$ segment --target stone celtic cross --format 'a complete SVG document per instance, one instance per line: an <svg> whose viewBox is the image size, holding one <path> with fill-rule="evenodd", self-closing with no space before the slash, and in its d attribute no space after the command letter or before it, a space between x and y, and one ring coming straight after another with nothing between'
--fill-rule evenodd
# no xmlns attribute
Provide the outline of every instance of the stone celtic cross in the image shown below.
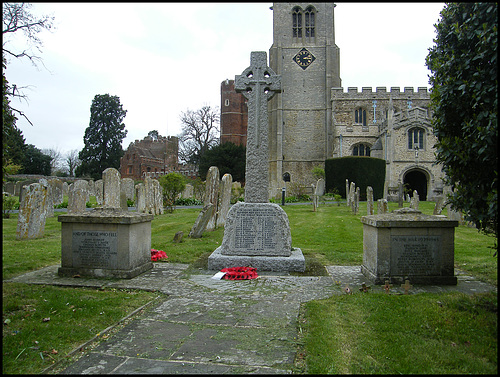
<svg viewBox="0 0 500 377"><path fill-rule="evenodd" d="M248 101L248 118L246 155L245 190L245 202L250 203L267 203L269 194L268 190L269 182L269 178L268 173L269 169L268 124L268 111L267 102L272 98L274 94L281 91L281 76L274 73L272 69L267 66L267 56L266 52L251 52L251 59L250 66L243 71L241 75L235 76L235 90L243 94Z"/></svg>

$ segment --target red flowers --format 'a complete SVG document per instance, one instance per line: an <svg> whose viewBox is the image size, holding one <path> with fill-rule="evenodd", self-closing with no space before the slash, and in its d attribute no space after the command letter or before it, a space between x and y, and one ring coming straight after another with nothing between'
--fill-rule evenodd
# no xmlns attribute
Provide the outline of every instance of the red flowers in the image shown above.
<svg viewBox="0 0 500 377"><path fill-rule="evenodd" d="M253 279L258 277L258 275L256 271L256 268L250 267L232 267L228 268L224 268L220 271L225 273L225 275L221 278L228 280L240 280Z"/></svg>
<svg viewBox="0 0 500 377"><path fill-rule="evenodd" d="M161 250L151 249L151 259L152 261L156 261L163 258L168 258L165 252Z"/></svg>

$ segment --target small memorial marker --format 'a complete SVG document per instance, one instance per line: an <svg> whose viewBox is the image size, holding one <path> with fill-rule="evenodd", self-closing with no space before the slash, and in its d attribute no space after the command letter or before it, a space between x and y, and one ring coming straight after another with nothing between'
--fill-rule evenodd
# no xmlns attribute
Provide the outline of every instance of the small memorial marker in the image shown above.
<svg viewBox="0 0 500 377"><path fill-rule="evenodd" d="M390 283L389 285L389 280L385 280L385 283L384 288L386 293L389 293L391 287L392 289L392 285Z"/></svg>
<svg viewBox="0 0 500 377"><path fill-rule="evenodd" d="M404 288L404 294L409 294L409 289L412 288L412 285L410 285L409 280L405 280L405 284L402 284L401 287Z"/></svg>
<svg viewBox="0 0 500 377"><path fill-rule="evenodd" d="M361 288L359 288L360 291L364 293L367 293L368 291L369 289L370 291L371 287L366 285L367 284L363 283Z"/></svg>

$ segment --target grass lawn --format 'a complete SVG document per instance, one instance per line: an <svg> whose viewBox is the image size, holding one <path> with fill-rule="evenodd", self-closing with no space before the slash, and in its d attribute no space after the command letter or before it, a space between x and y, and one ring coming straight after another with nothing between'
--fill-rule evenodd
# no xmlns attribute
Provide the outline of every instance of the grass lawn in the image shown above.
<svg viewBox="0 0 500 377"><path fill-rule="evenodd" d="M495 373L497 366L497 294L468 296L457 294L423 294L403 296L376 294L357 294L350 296L338 296L325 300L311 302L303 306L299 323L301 336L298 343L300 356L297 361L297 372L316 373ZM91 339L108 326L159 295L151 292L99 290L3 283L3 373L39 373L79 344ZM293 246L301 248L305 256L327 265L362 265L362 225L359 218L366 213L366 202L361 202L359 215L355 215L343 204L327 203L313 213L311 205L285 205L291 228ZM188 239L188 234L200 210L177 207L175 212L156 216L152 222L152 248L163 250L168 256L164 263L193 263L219 246L223 236L223 229L205 233L201 239ZM43 239L16 241L17 213L3 220L3 279L61 262L61 226L56 216L47 220ZM497 258L493 256L494 239L465 226L459 226L455 233L455 267L497 287ZM432 214L434 202L420 202L420 208L424 213ZM184 231L183 242L176 244L172 240L177 231ZM397 203L389 203L389 210L397 209Z"/></svg>

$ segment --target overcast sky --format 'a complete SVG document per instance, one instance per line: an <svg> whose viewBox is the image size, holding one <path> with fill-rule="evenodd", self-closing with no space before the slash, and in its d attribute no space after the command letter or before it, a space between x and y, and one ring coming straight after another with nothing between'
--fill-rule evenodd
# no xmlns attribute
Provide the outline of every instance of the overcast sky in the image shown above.
<svg viewBox="0 0 500 377"><path fill-rule="evenodd" d="M43 65L36 69L29 61L11 59L6 70L7 81L20 87L27 86L24 92L29 98L27 103L14 100L11 105L25 112L34 125L21 118L16 122L27 142L40 149L53 148L64 154L74 149L79 151L84 147L83 136L89 124L91 103L96 94L117 95L127 113L124 122L128 133L122 144L125 150L135 139L143 139L150 130L157 130L162 136L179 135L181 131L180 115L189 109L196 110L205 105L220 108L220 83L227 78L232 79L250 65L250 51L269 51L273 38L271 3L35 3L31 9L32 14L51 14L55 16L55 31L41 33ZM435 24L445 3L337 3L335 10L335 41L340 50L340 74L343 87L388 87L429 87L425 58L435 36ZM26 45L21 33L19 37L7 42L9 47Z"/></svg>

